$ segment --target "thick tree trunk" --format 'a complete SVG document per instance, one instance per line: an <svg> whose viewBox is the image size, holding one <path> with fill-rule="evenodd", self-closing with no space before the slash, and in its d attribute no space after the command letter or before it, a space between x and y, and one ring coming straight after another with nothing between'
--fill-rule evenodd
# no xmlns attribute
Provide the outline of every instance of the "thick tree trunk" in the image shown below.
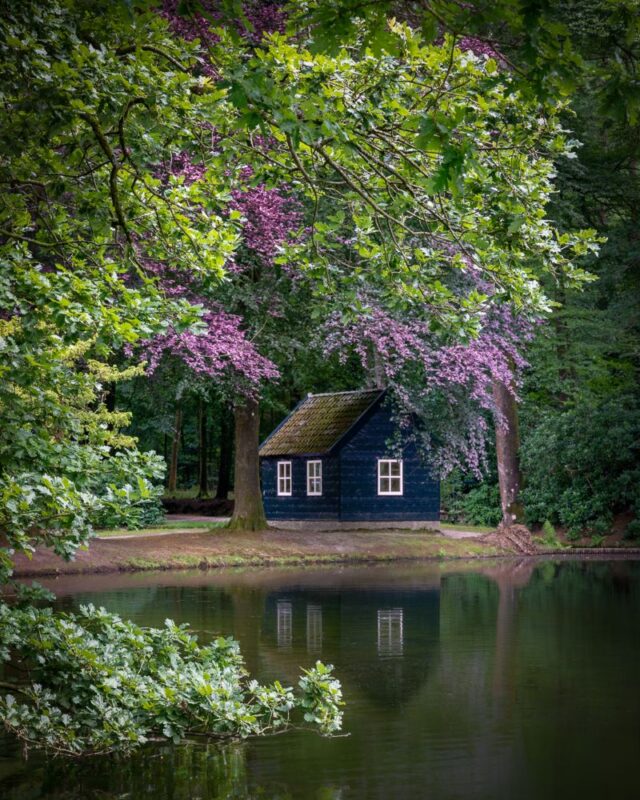
<svg viewBox="0 0 640 800"><path fill-rule="evenodd" d="M216 499L226 500L230 489L230 485L233 449L233 427L231 423L232 417L232 410L224 406L222 410L220 425L220 442L219 455L218 476L216 494Z"/></svg>
<svg viewBox="0 0 640 800"><path fill-rule="evenodd" d="M234 512L228 527L235 529L250 530L260 530L267 527L262 498L260 483L258 446L259 442L259 408L257 400L247 399L235 408L235 459Z"/></svg>
<svg viewBox="0 0 640 800"><path fill-rule="evenodd" d="M208 448L207 425L207 407L203 399L200 397L198 403L199 451L199 483L198 498L200 499L208 497Z"/></svg>
<svg viewBox="0 0 640 800"><path fill-rule="evenodd" d="M523 509L518 498L521 486L521 476L519 464L519 437L518 412L516 400L513 394L505 384L496 380L493 385L493 398L500 419L496 420L496 450L502 513L502 524L508 527L517 522L521 522L523 517Z"/></svg>
<svg viewBox="0 0 640 800"><path fill-rule="evenodd" d="M177 487L178 463L178 457L180 445L182 421L182 410L180 404L176 408L172 446L168 480L167 491L169 495L175 494Z"/></svg>

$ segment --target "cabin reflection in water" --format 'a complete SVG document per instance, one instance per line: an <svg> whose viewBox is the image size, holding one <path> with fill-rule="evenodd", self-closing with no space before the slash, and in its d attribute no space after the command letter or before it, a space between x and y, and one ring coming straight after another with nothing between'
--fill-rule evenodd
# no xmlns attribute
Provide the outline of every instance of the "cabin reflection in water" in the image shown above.
<svg viewBox="0 0 640 800"><path fill-rule="evenodd" d="M389 609L379 609L377 612L377 649L378 655L382 658L397 657L402 657L403 653L403 608L393 608Z"/></svg>
<svg viewBox="0 0 640 800"><path fill-rule="evenodd" d="M423 686L439 660L439 630L440 610L438 589L431 584L409 591L390 586L375 589L366 587L341 590L337 588L286 586L286 595L278 593L267 595L260 633L260 671L270 680L284 678L293 685L298 679L300 666L307 666L317 659L333 664L346 692L363 692L375 705L407 704Z"/></svg>

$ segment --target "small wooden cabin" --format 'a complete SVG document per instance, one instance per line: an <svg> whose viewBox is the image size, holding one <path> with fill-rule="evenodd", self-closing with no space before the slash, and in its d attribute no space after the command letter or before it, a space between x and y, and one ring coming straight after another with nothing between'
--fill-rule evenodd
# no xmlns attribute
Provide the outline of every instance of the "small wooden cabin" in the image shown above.
<svg viewBox="0 0 640 800"><path fill-rule="evenodd" d="M262 488L267 519L274 521L313 521L330 523L335 527L379 527L434 527L439 519L440 493L439 482L420 458L416 445L408 440L399 453L394 446L397 430L383 389L321 394L308 394L260 446Z"/></svg>

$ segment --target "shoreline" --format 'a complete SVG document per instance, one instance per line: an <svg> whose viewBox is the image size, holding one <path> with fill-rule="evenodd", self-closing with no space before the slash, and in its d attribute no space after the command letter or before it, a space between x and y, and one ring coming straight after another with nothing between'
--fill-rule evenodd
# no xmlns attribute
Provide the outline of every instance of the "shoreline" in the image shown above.
<svg viewBox="0 0 640 800"><path fill-rule="evenodd" d="M31 560L18 554L13 576L17 578L55 577L61 575L80 575L155 571L210 570L244 567L266 567L377 564L418 561L437 562L467 559L525 558L550 557L563 558L568 556L640 558L640 547L571 548L561 549L536 548L535 552L522 552L506 543L487 542L480 538L455 539L433 531L420 532L395 530L334 532L273 529L256 532L238 532L218 529L176 533L168 532L162 536L93 538L88 548L78 551L74 560L66 562L49 550L38 549Z"/></svg>

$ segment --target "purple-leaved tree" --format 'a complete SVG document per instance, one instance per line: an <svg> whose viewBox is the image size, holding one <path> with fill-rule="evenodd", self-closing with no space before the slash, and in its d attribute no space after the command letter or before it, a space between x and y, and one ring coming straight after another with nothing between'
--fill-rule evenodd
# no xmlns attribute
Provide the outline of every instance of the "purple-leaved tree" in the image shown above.
<svg viewBox="0 0 640 800"><path fill-rule="evenodd" d="M153 275L166 294L183 300L200 310L199 324L185 330L169 325L164 332L142 342L139 355L147 362L147 372L151 375L160 368L180 366L194 387L210 391L213 386L220 397L233 405L235 418L235 505L231 527L257 529L266 527L259 481L258 439L259 433L259 402L264 383L278 379L280 372L276 362L290 358L291 341L297 330L291 312L305 290L302 278L285 254L299 246L302 215L298 204L283 188L275 189L253 182L253 170L246 165L228 173L230 188L226 205L219 212L233 219L238 228L238 244L233 256L225 265L226 280L215 283L166 263L143 260L147 274ZM192 186L200 181L206 184L207 168L182 151L157 169L161 180L179 179ZM169 488L175 489L181 410L177 401L175 431L169 475ZM218 144L213 134L212 147Z"/></svg>
<svg viewBox="0 0 640 800"><path fill-rule="evenodd" d="M362 311L356 318L343 318L339 313L333 314L324 344L327 353L339 353L344 360L349 352L355 353L374 384L392 389L401 428L416 437L427 458L443 478L456 466L481 477L487 466L486 444L488 433L488 419L494 418L497 456L504 524L510 525L520 517L517 505L520 478L518 464L517 392L522 371L527 366L522 350L533 334L534 323L524 315L516 315L508 305L489 304L480 334L468 341L448 343L432 329L427 318L412 314L407 308L399 315L361 297ZM409 419L418 420L417 435L415 426L407 424Z"/></svg>

